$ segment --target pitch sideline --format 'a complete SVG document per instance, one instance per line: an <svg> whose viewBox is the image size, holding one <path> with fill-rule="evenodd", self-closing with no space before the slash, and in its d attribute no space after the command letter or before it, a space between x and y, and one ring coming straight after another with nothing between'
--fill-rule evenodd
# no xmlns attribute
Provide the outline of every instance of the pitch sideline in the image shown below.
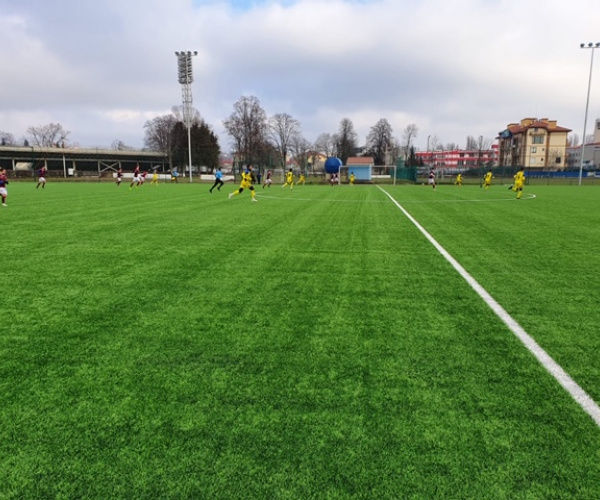
<svg viewBox="0 0 600 500"><path fill-rule="evenodd" d="M544 367L572 397L600 428L600 407L568 374L509 314L434 238L384 189L379 186L378 187L403 213L438 251L455 269L461 276L507 326Z"/></svg>

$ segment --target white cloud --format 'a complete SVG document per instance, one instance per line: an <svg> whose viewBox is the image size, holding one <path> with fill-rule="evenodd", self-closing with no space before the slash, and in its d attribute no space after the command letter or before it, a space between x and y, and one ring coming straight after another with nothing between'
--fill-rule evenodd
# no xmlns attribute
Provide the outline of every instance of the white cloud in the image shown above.
<svg viewBox="0 0 600 500"><path fill-rule="evenodd" d="M133 0L29 1L0 0L0 67L4 68L0 86L0 129L21 137L29 126L58 121L71 132L72 139L84 145L109 145L115 138L135 146L142 146L145 121L181 102L174 50L195 50L193 95L196 108L221 137L224 150L230 145L221 125L241 95L256 95L269 115L285 111L300 120L306 138L313 141L321 132L335 132L342 117L352 118L361 142L379 118L387 118L399 138L408 123L416 123L421 130L416 143L424 148L427 135L437 135L442 141L464 143L466 135L493 137L508 123L530 115L555 119L581 134L591 51L579 49L579 42L596 41L600 4L593 0L579 0L568 5L558 0L452 0L376 0L372 1L310 0L260 2L240 9L224 1L194 2L187 0ZM600 95L592 89L589 120L600 115Z"/></svg>

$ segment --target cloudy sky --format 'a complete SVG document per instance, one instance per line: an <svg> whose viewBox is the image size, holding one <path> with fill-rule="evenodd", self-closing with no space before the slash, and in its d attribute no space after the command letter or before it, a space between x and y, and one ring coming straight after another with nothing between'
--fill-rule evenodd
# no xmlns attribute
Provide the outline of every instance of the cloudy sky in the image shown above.
<svg viewBox="0 0 600 500"><path fill-rule="evenodd" d="M143 147L145 122L181 104L181 87L177 80L176 50L195 50L193 94L195 108L220 137L222 150L229 151L231 145L222 124L241 95L257 96L268 116L286 112L300 121L305 138L313 142L321 132L335 133L342 118L351 118L362 144L371 127L381 118L387 119L399 139L408 124L418 125L417 147L424 149L429 135L464 146L467 135L492 139L508 124L526 117L551 118L582 136L591 51L579 49L580 42L600 42L600 1L594 0L299 0L0 0L0 129L20 139L27 136L27 127L59 122L70 134L70 141L82 147L109 147L115 139L134 147ZM600 67L596 68L590 99L588 134L595 118L600 116Z"/></svg>

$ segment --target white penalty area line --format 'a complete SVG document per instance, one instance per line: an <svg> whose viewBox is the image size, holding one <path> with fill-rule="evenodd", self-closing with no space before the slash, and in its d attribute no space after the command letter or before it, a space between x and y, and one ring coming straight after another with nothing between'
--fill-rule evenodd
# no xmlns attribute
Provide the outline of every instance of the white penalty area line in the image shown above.
<svg viewBox="0 0 600 500"><path fill-rule="evenodd" d="M438 251L455 269L470 286L508 327L513 333L537 359L542 365L573 398L600 428L600 407L565 371L508 313L450 254L385 190L378 186L417 228Z"/></svg>

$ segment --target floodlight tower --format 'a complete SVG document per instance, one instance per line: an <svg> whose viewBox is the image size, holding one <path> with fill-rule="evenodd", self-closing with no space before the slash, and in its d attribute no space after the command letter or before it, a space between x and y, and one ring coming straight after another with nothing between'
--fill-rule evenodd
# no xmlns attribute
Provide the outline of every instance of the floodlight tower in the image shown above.
<svg viewBox="0 0 600 500"><path fill-rule="evenodd" d="M581 43L579 48L586 49L591 49L591 58L589 74L587 94L585 112L583 132L583 138L582 143L580 164L579 177L579 185L583 184L582 183L582 176L584 160L587 122L591 83L592 81L592 75L594 56L594 51L596 48L600 48L600 42L594 43L591 42L587 44Z"/></svg>
<svg viewBox="0 0 600 500"><path fill-rule="evenodd" d="M192 108L193 99L192 98L191 84L193 81L192 57L197 55L197 51L183 51L179 52L174 52L178 60L178 79L182 87L183 118L187 129L188 139L188 154L189 176L190 184L192 181L192 163L191 142Z"/></svg>

